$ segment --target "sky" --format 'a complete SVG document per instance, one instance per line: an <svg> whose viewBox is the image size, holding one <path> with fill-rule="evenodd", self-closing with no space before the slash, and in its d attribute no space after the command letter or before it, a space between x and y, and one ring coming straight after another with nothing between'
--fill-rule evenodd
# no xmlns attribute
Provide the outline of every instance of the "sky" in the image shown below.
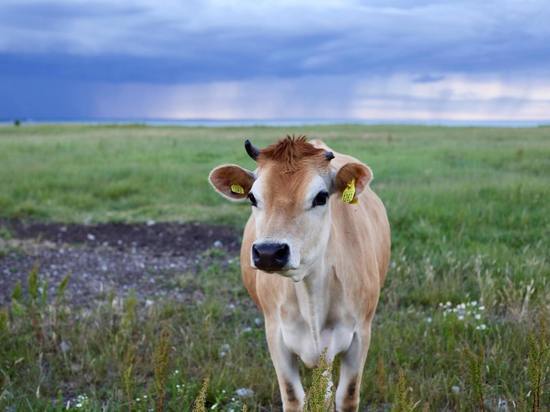
<svg viewBox="0 0 550 412"><path fill-rule="evenodd" d="M149 0L119 1L73 0L0 0L0 120L25 119L333 119L387 120L526 121L550 119L550 2L546 0L499 1L417 0L309 0L303 1Z"/></svg>

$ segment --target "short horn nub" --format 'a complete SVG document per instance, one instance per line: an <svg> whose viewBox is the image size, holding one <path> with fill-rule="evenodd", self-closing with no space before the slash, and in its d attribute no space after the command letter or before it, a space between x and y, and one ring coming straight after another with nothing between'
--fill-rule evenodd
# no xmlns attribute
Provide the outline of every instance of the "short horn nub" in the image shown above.
<svg viewBox="0 0 550 412"><path fill-rule="evenodd" d="M252 145L252 144L249 139L245 140L245 147L246 151L251 158L256 161L260 153L258 149Z"/></svg>
<svg viewBox="0 0 550 412"><path fill-rule="evenodd" d="M325 157L327 161L329 161L335 158L335 157L333 153L334 152L329 151L325 151Z"/></svg>

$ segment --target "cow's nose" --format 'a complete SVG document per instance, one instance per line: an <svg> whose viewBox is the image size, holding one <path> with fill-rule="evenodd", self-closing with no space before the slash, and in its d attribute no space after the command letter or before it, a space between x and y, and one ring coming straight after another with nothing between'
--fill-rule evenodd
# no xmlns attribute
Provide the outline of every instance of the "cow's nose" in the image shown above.
<svg viewBox="0 0 550 412"><path fill-rule="evenodd" d="M258 269L266 271L275 271L283 269L287 264L289 259L290 251L288 244L284 243L261 243L252 245L252 256L254 264Z"/></svg>

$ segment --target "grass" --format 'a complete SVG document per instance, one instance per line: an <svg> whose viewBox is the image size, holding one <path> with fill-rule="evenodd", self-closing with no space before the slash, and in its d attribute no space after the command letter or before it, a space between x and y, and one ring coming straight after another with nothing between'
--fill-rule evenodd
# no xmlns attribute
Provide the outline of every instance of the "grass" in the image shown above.
<svg viewBox="0 0 550 412"><path fill-rule="evenodd" d="M200 220L242 226L249 211L247 206L224 203L208 186L205 176L212 167L225 161L253 168L241 145L245 136L261 146L290 131L324 139L333 149L353 154L371 165L376 179L372 185L386 203L393 231L393 252L391 268L378 310L362 390L363 404L377 410L494 410L505 403L510 410L542 410L550 404L550 333L550 236L550 128L504 129L391 126L331 126L300 128L169 128L93 126L0 127L0 216L73 222L167 220ZM259 316L241 286L237 260L214 252L217 261L190 281L207 296L204 302L190 305L163 301L147 307L133 298L122 301L114 293L92 311L67 306L61 289L56 299L45 299L38 270L29 276L29 284L15 290L13 304L0 310L0 410L60 410L67 407L77 410L191 410L202 388L206 406L215 410L269 410L279 408L278 391Z"/></svg>

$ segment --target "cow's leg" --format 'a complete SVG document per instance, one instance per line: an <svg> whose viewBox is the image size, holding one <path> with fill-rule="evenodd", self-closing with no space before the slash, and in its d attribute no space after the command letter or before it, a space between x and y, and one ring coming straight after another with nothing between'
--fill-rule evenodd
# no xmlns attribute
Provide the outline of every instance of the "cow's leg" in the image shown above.
<svg viewBox="0 0 550 412"><path fill-rule="evenodd" d="M266 332L268 345L272 361L276 371L284 412L298 412L302 411L304 403L305 395L300 379L298 360L296 356L290 352L284 343L282 337L279 327L275 321L268 321L266 318Z"/></svg>
<svg viewBox="0 0 550 412"><path fill-rule="evenodd" d="M370 322L360 334L356 333L348 350L342 355L339 380L335 400L337 412L357 412L359 405L359 400L362 374L368 351L370 342Z"/></svg>

